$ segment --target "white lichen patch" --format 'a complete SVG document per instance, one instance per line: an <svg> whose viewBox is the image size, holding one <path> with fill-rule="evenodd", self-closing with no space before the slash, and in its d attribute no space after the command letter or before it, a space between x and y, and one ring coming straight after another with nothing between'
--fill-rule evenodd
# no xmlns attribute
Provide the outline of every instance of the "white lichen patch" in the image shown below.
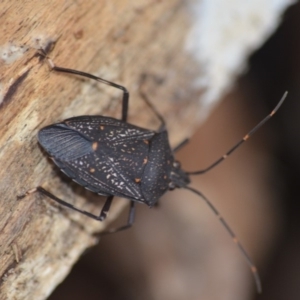
<svg viewBox="0 0 300 300"><path fill-rule="evenodd" d="M275 30L280 23L283 11L295 1L291 0L255 0L251 1L237 0L198 0L193 2L191 13L194 16L193 23L190 33L187 38L185 48L199 63L201 68L202 76L195 79L195 85L199 88L203 88L204 92L201 98L203 105L210 107L216 102L233 83L237 75L244 71L247 64L247 57L265 41Z"/></svg>
<svg viewBox="0 0 300 300"><path fill-rule="evenodd" d="M9 42L4 45L0 46L0 59L6 63L6 64L10 64L21 58L28 49L30 47L23 45L21 45L19 46L11 42Z"/></svg>

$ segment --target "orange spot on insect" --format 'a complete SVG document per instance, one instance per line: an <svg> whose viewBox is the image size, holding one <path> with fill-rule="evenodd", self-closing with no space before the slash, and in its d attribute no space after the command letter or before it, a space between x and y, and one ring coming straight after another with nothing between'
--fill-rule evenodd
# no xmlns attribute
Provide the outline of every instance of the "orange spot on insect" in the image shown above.
<svg viewBox="0 0 300 300"><path fill-rule="evenodd" d="M91 173L94 173L95 171L94 167L93 169L92 167L90 170Z"/></svg>
<svg viewBox="0 0 300 300"><path fill-rule="evenodd" d="M141 179L139 178L135 178L135 182L137 183L141 182Z"/></svg>
<svg viewBox="0 0 300 300"><path fill-rule="evenodd" d="M101 125L100 128L102 130L104 130L104 126Z"/></svg>
<svg viewBox="0 0 300 300"><path fill-rule="evenodd" d="M148 145L149 143L149 141L147 140L143 140L144 143Z"/></svg>
<svg viewBox="0 0 300 300"><path fill-rule="evenodd" d="M95 151L96 151L98 147L98 143L96 142L95 141L92 145L92 149Z"/></svg>

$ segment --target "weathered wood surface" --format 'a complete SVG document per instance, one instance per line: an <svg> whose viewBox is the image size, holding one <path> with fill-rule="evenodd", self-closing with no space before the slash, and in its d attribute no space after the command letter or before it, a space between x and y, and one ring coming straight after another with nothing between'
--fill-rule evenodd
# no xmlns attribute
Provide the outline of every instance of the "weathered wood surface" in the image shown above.
<svg viewBox="0 0 300 300"><path fill-rule="evenodd" d="M142 126L156 128L158 122L141 100L138 93L139 78L144 73L153 75L145 85L145 90L173 128L172 143L178 142L197 124L186 120L196 119L199 91L191 88L191 80L198 70L183 48L184 33L189 24L183 1L40 1L14 2L1 2L1 32L0 42L2 46L1 77L2 97L0 127L1 163L0 176L1 206L0 210L1 246L1 299L44 299L65 276L83 250L97 242L90 234L103 230L109 222L102 223L93 221L63 209L36 194L17 201L17 196L38 185L42 185L61 197L87 210L99 213L103 200L63 180L37 144L36 134L39 128L65 118L82 114L104 114L119 118L121 93L86 80L49 71L48 65L36 56L36 48L45 46L52 41L57 41L54 50L49 54L57 65L86 71L123 84L131 93L129 120ZM114 206L108 219L114 219L118 214L119 208Z"/></svg>

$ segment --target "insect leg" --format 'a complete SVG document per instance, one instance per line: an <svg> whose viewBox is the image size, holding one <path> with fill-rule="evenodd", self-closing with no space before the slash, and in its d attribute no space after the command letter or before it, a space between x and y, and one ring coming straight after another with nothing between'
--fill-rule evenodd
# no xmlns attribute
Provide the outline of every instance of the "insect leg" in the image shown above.
<svg viewBox="0 0 300 300"><path fill-rule="evenodd" d="M141 97L147 105L152 111L154 113L161 123L160 128L159 126L158 132L162 132L162 131L166 130L166 126L165 121L163 117L156 109L149 99L147 95L142 91L142 86L144 83L146 79L146 75L144 73L143 76L141 78L140 88L139 90Z"/></svg>
<svg viewBox="0 0 300 300"><path fill-rule="evenodd" d="M135 202L131 200L129 212L128 219L126 224L120 227L111 229L100 233L100 236L114 233L128 229L133 225L135 217Z"/></svg>
<svg viewBox="0 0 300 300"><path fill-rule="evenodd" d="M101 211L99 218L101 221L105 220L110 209L114 196L112 195L110 196L108 196L104 205Z"/></svg>
<svg viewBox="0 0 300 300"><path fill-rule="evenodd" d="M23 195L19 196L18 195L18 199L24 198L26 196L33 193L38 192L48 197L62 205L74 210L87 216L91 218L99 221L103 221L106 217L111 204L113 199L113 196L108 196L108 197L101 212L99 216L90 213L84 210L82 210L63 200L57 197L40 186L30 190Z"/></svg>
<svg viewBox="0 0 300 300"><path fill-rule="evenodd" d="M129 93L127 89L125 87L110 81L101 78L88 73L72 69L65 68L57 66L56 66L50 58L48 58L44 50L40 49L41 54L45 57L47 58L49 66L50 66L51 70L57 71L59 72L72 74L92 79L105 84L121 90L123 91L122 104L122 111L121 120L125 122L127 121L128 111L129 97Z"/></svg>
<svg viewBox="0 0 300 300"><path fill-rule="evenodd" d="M185 139L176 146L175 147L174 149L173 147L173 152L175 153L188 144L189 140L189 138L187 138Z"/></svg>

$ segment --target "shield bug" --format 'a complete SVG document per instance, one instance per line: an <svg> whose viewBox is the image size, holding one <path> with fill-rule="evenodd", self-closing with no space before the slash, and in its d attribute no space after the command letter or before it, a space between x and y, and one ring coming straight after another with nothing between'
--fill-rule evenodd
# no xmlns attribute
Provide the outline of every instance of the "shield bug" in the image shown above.
<svg viewBox="0 0 300 300"><path fill-rule="evenodd" d="M169 142L168 134L163 117L151 103L145 94L141 92L142 98L159 120L161 124L157 131L149 130L127 123L129 93L125 87L90 74L76 70L55 66L51 60L47 58L52 70L86 77L116 88L123 91L121 120L105 116L95 115L90 115L74 117L42 128L38 133L38 139L41 146L49 155L60 170L78 184L93 192L107 197L99 216L80 209L54 195L40 186L29 191L21 197L36 192L40 193L63 205L98 221L103 221L106 217L115 196L126 198L130 200L130 207L127 225L105 232L112 233L131 227L134 221L135 209L135 202L145 203L150 207L156 205L161 196L169 190L184 188L198 195L203 199L218 218L239 248L250 268L255 280L258 292L261 292L261 284L256 267L230 227L209 199L199 191L189 186L190 182L190 175L204 174L222 162L243 143L249 139L254 133L258 129L274 115L287 97L287 91L273 110L235 145L231 149L209 166L203 170L188 172L182 170L179 163L173 154L186 144L188 140L184 141L172 150Z"/></svg>

